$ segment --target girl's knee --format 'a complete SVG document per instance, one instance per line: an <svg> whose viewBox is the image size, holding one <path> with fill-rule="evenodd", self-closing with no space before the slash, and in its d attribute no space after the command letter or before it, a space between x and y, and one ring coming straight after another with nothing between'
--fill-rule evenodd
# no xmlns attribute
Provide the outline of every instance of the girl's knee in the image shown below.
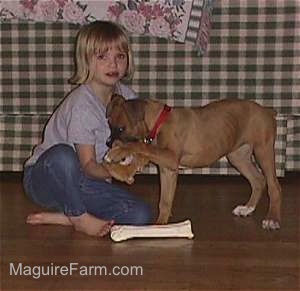
<svg viewBox="0 0 300 291"><path fill-rule="evenodd" d="M46 153L47 153L45 161L45 165L56 171L60 172L62 171L65 173L71 173L78 168L79 164L78 158L75 151L74 150L71 146L64 144L58 144L49 149Z"/></svg>

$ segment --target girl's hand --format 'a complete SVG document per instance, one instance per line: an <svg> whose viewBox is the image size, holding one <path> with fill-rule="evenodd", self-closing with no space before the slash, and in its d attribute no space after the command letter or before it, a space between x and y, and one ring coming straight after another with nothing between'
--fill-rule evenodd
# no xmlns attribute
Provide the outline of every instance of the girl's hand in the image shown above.
<svg viewBox="0 0 300 291"><path fill-rule="evenodd" d="M86 175L93 178L100 179L104 179L111 178L112 176L103 165L104 164L97 163L96 158L95 148L94 145L90 145L79 144L75 145L76 150L80 163L81 167Z"/></svg>

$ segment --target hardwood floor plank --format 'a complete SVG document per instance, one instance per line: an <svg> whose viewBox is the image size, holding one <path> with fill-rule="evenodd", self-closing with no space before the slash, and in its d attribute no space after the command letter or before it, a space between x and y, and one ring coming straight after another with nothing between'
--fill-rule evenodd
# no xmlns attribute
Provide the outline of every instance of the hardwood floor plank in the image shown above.
<svg viewBox="0 0 300 291"><path fill-rule="evenodd" d="M300 290L300 179L300 173L293 173L280 180L283 190L282 228L278 231L270 232L261 229L261 221L266 213L268 200L266 194L262 199L254 215L247 218L234 217L231 212L234 207L246 201L250 193L250 189L243 177L218 177L180 176L174 203L172 222L191 219L195 236L194 240L182 239L136 239L118 243L112 242L109 237L97 239L75 232L69 226L33 226L25 224L26 217L29 213L41 210L24 195L21 183L21 174L9 173L0 173L1 257L1 290L178 290L289 290ZM151 203L156 213L159 187L157 177L149 176L138 176L133 186L124 186ZM70 268L72 262L77 269L70 274L64 275L60 274L42 275L38 278L38 270L48 270ZM112 273L116 266L127 272L130 268L139 267L143 274L121 276ZM10 275L21 266L36 271L36 275ZM100 266L107 270L107 274L100 274ZM91 271L86 275L82 274L85 269Z"/></svg>

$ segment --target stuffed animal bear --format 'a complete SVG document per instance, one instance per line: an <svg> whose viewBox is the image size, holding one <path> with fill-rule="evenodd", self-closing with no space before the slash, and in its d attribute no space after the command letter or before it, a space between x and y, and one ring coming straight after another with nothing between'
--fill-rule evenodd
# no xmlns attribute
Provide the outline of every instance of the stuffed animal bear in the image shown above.
<svg viewBox="0 0 300 291"><path fill-rule="evenodd" d="M149 163L149 160L142 155L141 154L131 153L123 160L119 162L114 162L110 161L109 156L110 151L114 150L112 149L107 152L107 153L104 158L103 166L104 166L113 177L114 178L120 181L125 182L128 184L132 184L134 181L134 177L136 173L142 170L145 165Z"/></svg>

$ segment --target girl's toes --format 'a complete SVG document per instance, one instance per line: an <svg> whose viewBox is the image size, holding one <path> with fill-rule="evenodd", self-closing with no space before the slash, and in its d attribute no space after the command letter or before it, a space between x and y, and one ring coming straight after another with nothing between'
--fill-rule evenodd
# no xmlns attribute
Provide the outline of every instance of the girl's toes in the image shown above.
<svg viewBox="0 0 300 291"><path fill-rule="evenodd" d="M36 224L41 223L42 219L42 215L40 214L31 214L27 216L26 223L32 224Z"/></svg>
<svg viewBox="0 0 300 291"><path fill-rule="evenodd" d="M31 217L28 216L26 220L26 223L31 224L35 223L34 222L34 218L32 217Z"/></svg>
<svg viewBox="0 0 300 291"><path fill-rule="evenodd" d="M112 226L114 225L114 221L112 220L110 221L108 221L102 228L98 233L99 238L100 237L103 237L107 235L110 231Z"/></svg>

